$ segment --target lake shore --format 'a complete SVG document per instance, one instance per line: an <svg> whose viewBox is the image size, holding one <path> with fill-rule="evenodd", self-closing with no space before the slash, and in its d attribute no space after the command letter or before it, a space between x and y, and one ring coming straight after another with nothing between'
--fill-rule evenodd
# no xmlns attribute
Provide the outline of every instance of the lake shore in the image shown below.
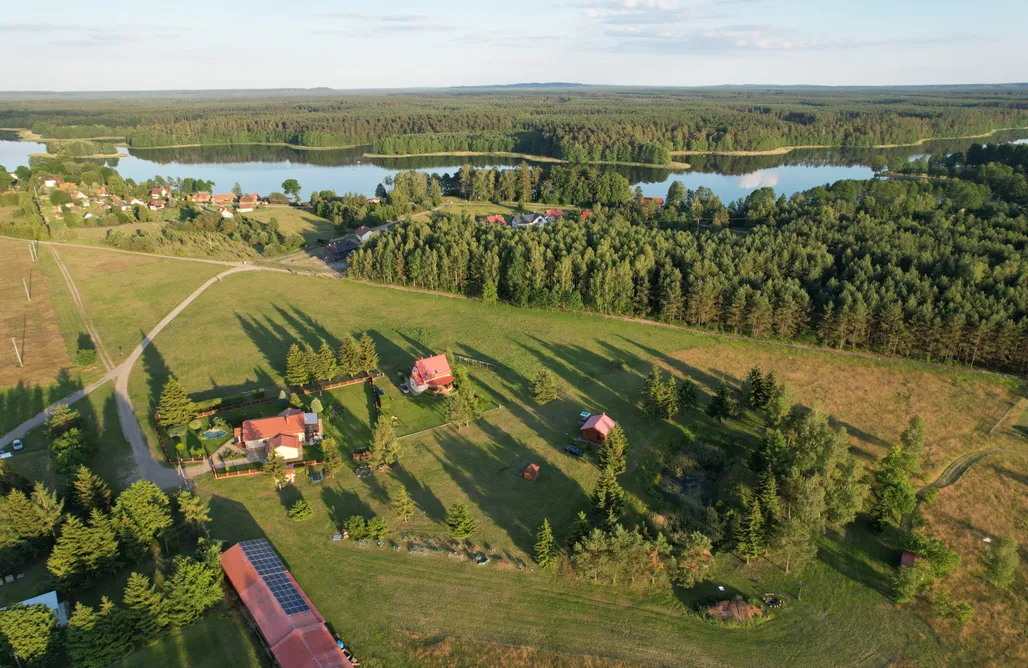
<svg viewBox="0 0 1028 668"><path fill-rule="evenodd" d="M717 155L737 157L779 155L783 155L795 150L812 149L842 149L846 148L859 149L888 149L919 146L931 141L974 139L985 138L1004 131L1028 130L1024 127L1013 127L1009 128L998 128L988 132L973 135L944 137L926 137L910 143L888 144L880 144L865 146L844 146L820 144L812 145L785 146L767 150L712 151L708 150L680 151L671 151L671 156L688 155Z"/></svg>

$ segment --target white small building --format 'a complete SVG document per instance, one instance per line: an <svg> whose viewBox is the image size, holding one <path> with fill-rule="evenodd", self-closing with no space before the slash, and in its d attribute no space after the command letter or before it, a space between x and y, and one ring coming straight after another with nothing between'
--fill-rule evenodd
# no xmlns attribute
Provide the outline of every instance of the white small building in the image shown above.
<svg viewBox="0 0 1028 668"><path fill-rule="evenodd" d="M511 222L511 227L517 228L546 225L549 221L545 216L538 214L522 214L513 218Z"/></svg>
<svg viewBox="0 0 1028 668"><path fill-rule="evenodd" d="M57 617L58 625L63 627L67 625L69 617L66 603L61 603L58 598L56 591L52 591L33 598L22 601L19 604L28 606L37 605L44 605L54 611Z"/></svg>

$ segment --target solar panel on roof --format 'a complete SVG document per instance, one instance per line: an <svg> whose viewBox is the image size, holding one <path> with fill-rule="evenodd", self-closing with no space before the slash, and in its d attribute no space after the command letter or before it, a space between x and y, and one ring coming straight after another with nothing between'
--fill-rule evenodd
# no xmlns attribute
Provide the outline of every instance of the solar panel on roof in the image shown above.
<svg viewBox="0 0 1028 668"><path fill-rule="evenodd" d="M267 575L262 578L282 608L286 615L290 615L308 611L310 608L284 573L277 573Z"/></svg>
<svg viewBox="0 0 1028 668"><path fill-rule="evenodd" d="M262 577L274 573L284 573L287 569L283 563L266 540L262 539L241 542L240 545L244 553L257 573Z"/></svg>

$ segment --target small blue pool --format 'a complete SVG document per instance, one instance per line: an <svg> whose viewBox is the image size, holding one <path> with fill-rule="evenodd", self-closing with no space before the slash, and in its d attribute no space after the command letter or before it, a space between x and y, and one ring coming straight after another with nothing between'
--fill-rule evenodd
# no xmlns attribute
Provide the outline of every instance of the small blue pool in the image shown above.
<svg viewBox="0 0 1028 668"><path fill-rule="evenodd" d="M210 430L203 433L203 437L208 440L210 440L222 437L226 435L226 431L220 429L218 430Z"/></svg>

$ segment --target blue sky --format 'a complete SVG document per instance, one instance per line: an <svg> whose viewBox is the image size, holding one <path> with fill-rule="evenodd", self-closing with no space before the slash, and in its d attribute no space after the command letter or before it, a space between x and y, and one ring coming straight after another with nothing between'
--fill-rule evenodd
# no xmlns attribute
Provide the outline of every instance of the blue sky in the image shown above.
<svg viewBox="0 0 1028 668"><path fill-rule="evenodd" d="M8 63L0 72L0 90L111 90L304 87L365 88L500 84L533 81L569 81L599 84L663 85L772 84L872 85L1028 81L1028 51L1018 39L1028 21L1028 1L872 0L586 0L455 1L438 3L381 0L376 3L345 1L187 0L166 5L113 0L52 0L6 7L0 19L0 41Z"/></svg>

